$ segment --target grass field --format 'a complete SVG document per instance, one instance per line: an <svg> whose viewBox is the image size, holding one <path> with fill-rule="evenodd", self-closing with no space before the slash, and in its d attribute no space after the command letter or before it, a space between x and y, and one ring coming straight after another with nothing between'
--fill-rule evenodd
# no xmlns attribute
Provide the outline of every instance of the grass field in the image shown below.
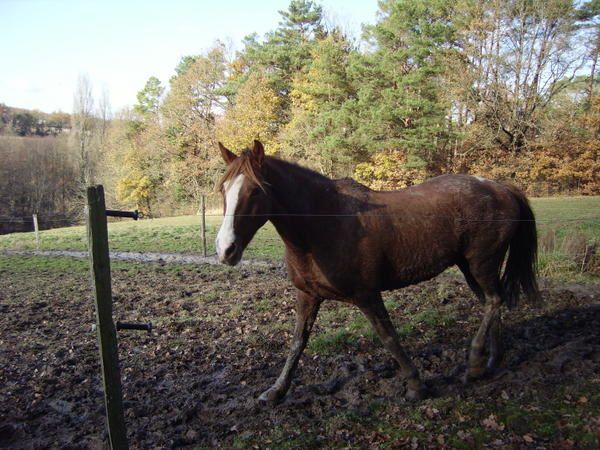
<svg viewBox="0 0 600 450"><path fill-rule="evenodd" d="M538 223L540 242L540 268L543 275L571 278L581 273L586 272L592 258L592 250L600 241L600 197L559 197L531 199ZM200 220L199 216L181 216L179 217L143 220L138 222L123 219L109 223L110 246L113 251L131 251L177 253L201 253ZM41 250L87 250L86 233L84 225L66 228L41 231ZM246 257L255 258L282 258L283 246L272 225L268 223L258 233L246 251ZM36 246L34 233L16 233L8 235L0 236L0 251L9 250L34 250ZM222 219L220 213L207 215L207 242L209 255L214 253L214 240Z"/></svg>

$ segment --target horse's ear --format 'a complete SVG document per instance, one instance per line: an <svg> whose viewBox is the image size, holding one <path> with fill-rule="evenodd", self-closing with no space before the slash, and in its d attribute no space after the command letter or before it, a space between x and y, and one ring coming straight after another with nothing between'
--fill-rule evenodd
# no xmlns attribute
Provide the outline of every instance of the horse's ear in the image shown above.
<svg viewBox="0 0 600 450"><path fill-rule="evenodd" d="M224 160L227 165L231 164L237 157L235 154L228 149L220 142L218 142L218 145L222 156Z"/></svg>
<svg viewBox="0 0 600 450"><path fill-rule="evenodd" d="M254 140L254 145L252 151L253 156L254 156L259 164L260 166L263 163L265 154L263 145L260 141L256 140Z"/></svg>

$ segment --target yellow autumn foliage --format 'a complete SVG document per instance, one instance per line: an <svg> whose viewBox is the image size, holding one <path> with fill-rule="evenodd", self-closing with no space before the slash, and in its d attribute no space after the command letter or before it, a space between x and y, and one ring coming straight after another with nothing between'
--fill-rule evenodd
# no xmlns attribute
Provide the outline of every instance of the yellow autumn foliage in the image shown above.
<svg viewBox="0 0 600 450"><path fill-rule="evenodd" d="M226 147L239 151L249 146L255 138L264 143L267 154L272 154L278 152L275 138L280 120L279 116L281 104L281 100L272 89L266 76L259 72L253 72L242 86L236 96L234 105L226 110L224 117L217 123L216 136Z"/></svg>
<svg viewBox="0 0 600 450"><path fill-rule="evenodd" d="M589 195L600 195L600 161L599 157L600 147L600 99L595 99L588 114L582 116L571 123L565 123L558 139L519 153L511 153L498 149L487 150L479 154L477 158L470 166L470 173L501 181L509 181L522 187L528 194L545 196L565 192Z"/></svg>
<svg viewBox="0 0 600 450"><path fill-rule="evenodd" d="M150 213L149 206L152 199L153 199L155 187L150 178L136 170L134 170L119 180L117 186L117 198L122 202L135 204L137 209L146 215Z"/></svg>
<svg viewBox="0 0 600 450"><path fill-rule="evenodd" d="M354 174L355 179L373 189L378 190L394 190L403 188L423 182L428 176L427 171L422 167L411 167L409 164L409 158L406 152L395 150L388 150L375 154L368 162L357 164Z"/></svg>

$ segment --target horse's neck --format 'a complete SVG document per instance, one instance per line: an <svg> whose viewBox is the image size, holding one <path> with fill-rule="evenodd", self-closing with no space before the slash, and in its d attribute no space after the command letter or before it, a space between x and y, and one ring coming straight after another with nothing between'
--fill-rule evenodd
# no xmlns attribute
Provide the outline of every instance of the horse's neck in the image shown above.
<svg viewBox="0 0 600 450"><path fill-rule="evenodd" d="M336 214L338 206L337 197L334 181L292 165L276 161L271 164L268 181L272 188L274 198L273 211L271 221L286 243L299 247L308 245L312 232L311 228L314 221L314 215L325 214Z"/></svg>

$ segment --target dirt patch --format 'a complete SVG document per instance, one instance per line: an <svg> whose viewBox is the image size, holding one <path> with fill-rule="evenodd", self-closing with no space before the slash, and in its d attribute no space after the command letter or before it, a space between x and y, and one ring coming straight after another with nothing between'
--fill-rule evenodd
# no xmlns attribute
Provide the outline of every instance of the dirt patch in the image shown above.
<svg viewBox="0 0 600 450"><path fill-rule="evenodd" d="M374 337L356 309L332 302L325 303L315 328L314 343L303 356L291 390L283 403L271 408L260 407L255 398L275 380L284 362L293 325L294 292L280 267L244 267L234 270L214 267L164 266L154 264L113 270L115 320L152 321L156 330L151 334L121 331L118 338L129 441L132 448L258 447L263 448L372 447L510 447L593 448L598 445L600 366L600 312L597 285L545 284L543 291L545 305L537 310L525 306L505 314L506 357L501 371L493 378L465 386L461 383L467 343L479 324L481 309L460 278L449 275L386 295L386 302L410 353L435 397L413 405L403 400L404 387L397 376L395 363ZM106 446L105 420L89 275L86 271L70 273L48 271L31 276L4 271L0 277L0 448L101 448Z"/></svg>

